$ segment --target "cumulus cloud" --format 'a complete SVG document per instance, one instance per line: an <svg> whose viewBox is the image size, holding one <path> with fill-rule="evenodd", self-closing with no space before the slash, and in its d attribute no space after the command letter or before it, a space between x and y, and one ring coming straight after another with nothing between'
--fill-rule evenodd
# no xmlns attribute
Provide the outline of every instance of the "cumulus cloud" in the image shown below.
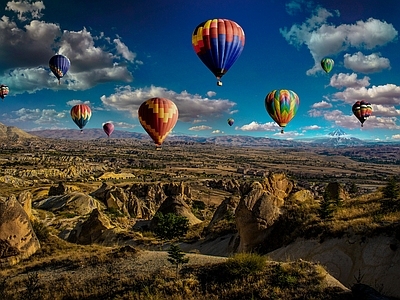
<svg viewBox="0 0 400 300"><path fill-rule="evenodd" d="M122 128L131 129L136 127L137 126L136 124L132 124L124 122L122 122L112 121L113 125L118 128Z"/></svg>
<svg viewBox="0 0 400 300"><path fill-rule="evenodd" d="M393 84L384 84L386 85L374 86L367 88L364 87L360 88L348 88L341 92L335 93L334 96L335 98L340 99L347 103L352 105L355 101L362 100L376 104L387 105L391 106L400 104L400 87Z"/></svg>
<svg viewBox="0 0 400 300"><path fill-rule="evenodd" d="M86 90L98 84L108 82L131 82L133 78L132 73L128 70L128 66L133 64L142 64L135 60L136 54L129 50L127 46L118 38L111 43L110 38L103 35L95 36L85 28L78 31L62 30L59 25L37 20L33 20L21 27L4 15L0 20L0 74L4 73L0 78L2 82L17 81L18 88L13 88L11 93L34 92L39 89L59 89L56 84L57 80L55 76L51 74L46 79L45 70L49 71L48 66L49 59L57 52L68 57L71 62L71 68L63 78L64 85L61 89L80 90ZM12 2L7 3L17 11L16 4L20 6L19 11L23 11L22 5L27 8L28 1ZM39 6L38 1L29 4ZM29 77L29 81L24 80Z"/></svg>
<svg viewBox="0 0 400 300"><path fill-rule="evenodd" d="M73 106L80 104L91 105L90 101L76 100L71 100L66 103L66 104L72 107Z"/></svg>
<svg viewBox="0 0 400 300"><path fill-rule="evenodd" d="M17 111L12 112L18 117L13 119L7 120L12 123L28 122L32 122L38 124L57 124L61 122L59 121L66 116L66 112L58 112L53 109L32 109L22 108Z"/></svg>
<svg viewBox="0 0 400 300"><path fill-rule="evenodd" d="M9 1L6 6L6 10L12 11L16 12L19 20L21 21L25 21L29 19L38 19L42 17L43 15L40 11L46 8L45 7L43 3L43 1L34 1L36 2L28 1L18 1L12 0L14 1Z"/></svg>
<svg viewBox="0 0 400 300"><path fill-rule="evenodd" d="M346 87L357 88L366 87L370 85L369 80L371 79L370 78L366 76L362 79L358 79L356 73L349 74L339 73L340 74L335 74L331 77L329 85L338 89Z"/></svg>
<svg viewBox="0 0 400 300"><path fill-rule="evenodd" d="M216 96L216 92L212 91L209 91L206 93L208 97L212 97Z"/></svg>
<svg viewBox="0 0 400 300"><path fill-rule="evenodd" d="M115 93L109 96L102 95L100 99L105 106L112 108L116 110L125 111L129 112L133 116L137 116L137 112L141 104L147 99L155 97L160 97L170 99L177 105L179 112L179 121L192 122L195 120L213 118L219 117L230 112L230 110L237 104L231 101L223 99L218 99L212 100L204 98L197 94L191 94L186 91L179 93L160 87L152 86L148 88L133 89L129 86L125 86L117 89Z"/></svg>
<svg viewBox="0 0 400 300"><path fill-rule="evenodd" d="M224 134L224 131L219 130L215 130L210 133L214 134Z"/></svg>
<svg viewBox="0 0 400 300"><path fill-rule="evenodd" d="M352 55L348 54L344 54L344 66L349 69L356 72L365 73L374 73L379 72L385 69L390 69L390 62L388 58L381 57L380 53L374 53L366 56L362 52L358 52Z"/></svg>
<svg viewBox="0 0 400 300"><path fill-rule="evenodd" d="M211 130L212 128L212 127L204 125L202 125L198 126L190 127L189 130L194 131L198 131Z"/></svg>
<svg viewBox="0 0 400 300"><path fill-rule="evenodd" d="M235 127L236 130L247 131L276 131L279 126L274 122L269 122L262 124L254 121L249 124L244 125L240 127Z"/></svg>
<svg viewBox="0 0 400 300"><path fill-rule="evenodd" d="M400 134L394 134L396 135L392 135L392 139L400 140Z"/></svg>
<svg viewBox="0 0 400 300"><path fill-rule="evenodd" d="M385 106L378 104L379 105L374 105L372 106L373 110L373 114L374 116L393 117L399 117L400 115L400 110L395 108L394 106Z"/></svg>
<svg viewBox="0 0 400 300"><path fill-rule="evenodd" d="M315 103L310 107L317 109L320 108L324 109L327 108L331 108L332 106L332 104L327 102L323 100L321 102Z"/></svg>
<svg viewBox="0 0 400 300"><path fill-rule="evenodd" d="M320 62L323 57L337 54L351 47L362 49L374 49L375 47L382 46L396 39L398 33L392 25L380 20L370 18L365 21L361 20L353 24L342 24L338 26L327 23L327 19L335 15L322 7L318 7L310 18L301 24L295 24L289 29L287 28L279 29L284 38L292 45L299 47L303 45L307 46L314 60L314 66L306 72L309 75L321 71Z"/></svg>

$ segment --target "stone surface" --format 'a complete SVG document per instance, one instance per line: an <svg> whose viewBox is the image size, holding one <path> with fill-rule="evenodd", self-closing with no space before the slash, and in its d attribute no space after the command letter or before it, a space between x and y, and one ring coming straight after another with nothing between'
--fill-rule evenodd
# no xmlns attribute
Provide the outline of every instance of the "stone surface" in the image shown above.
<svg viewBox="0 0 400 300"><path fill-rule="evenodd" d="M14 196L11 196L6 199L0 199L0 266L6 266L16 264L22 259L27 258L36 252L40 248L40 244L34 232L28 216L24 209Z"/></svg>

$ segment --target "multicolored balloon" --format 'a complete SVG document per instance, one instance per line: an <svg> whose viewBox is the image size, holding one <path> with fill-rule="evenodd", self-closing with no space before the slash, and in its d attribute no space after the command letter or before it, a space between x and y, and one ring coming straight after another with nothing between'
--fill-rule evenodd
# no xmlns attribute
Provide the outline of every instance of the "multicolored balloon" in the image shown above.
<svg viewBox="0 0 400 300"><path fill-rule="evenodd" d="M68 71L70 67L70 63L69 59L65 56L64 55L56 54L49 60L49 66L54 75L56 76L59 81L59 85L60 84L60 80Z"/></svg>
<svg viewBox="0 0 400 300"><path fill-rule="evenodd" d="M164 98L156 98L158 97L149 99L141 104L139 108L138 113L139 120L141 124L145 130L153 140L157 146L161 146L161 145L167 136L173 129L178 119L178 111L177 107L174 102L168 99Z"/></svg>
<svg viewBox="0 0 400 300"><path fill-rule="evenodd" d="M234 119L230 118L227 120L227 121L230 126L232 126L234 123Z"/></svg>
<svg viewBox="0 0 400 300"><path fill-rule="evenodd" d="M83 127L87 124L90 119L92 114L89 106L84 104L79 104L74 106L73 106L70 112L71 116L72 119L75 123L81 130L82 133L83 131Z"/></svg>
<svg viewBox="0 0 400 300"><path fill-rule="evenodd" d="M103 129L105 133L106 133L108 137L111 135L114 130L114 126L113 123L109 122L103 124Z"/></svg>
<svg viewBox="0 0 400 300"><path fill-rule="evenodd" d="M245 35L243 30L236 22L225 19L211 19L199 24L192 33L192 43L194 50L203 63L205 64L216 77L218 86L222 86L221 78L229 69L239 57L244 47L245 41Z"/></svg>
<svg viewBox="0 0 400 300"><path fill-rule="evenodd" d="M267 111L273 120L282 128L281 133L285 132L284 131L284 127L292 120L296 113L298 109L299 103L299 99L298 95L294 92L290 90L274 90L267 94L265 101L265 107Z"/></svg>
<svg viewBox="0 0 400 300"><path fill-rule="evenodd" d="M330 58L323 58L321 61L321 66L323 70L327 73L329 73L333 68L334 64L334 60Z"/></svg>
<svg viewBox="0 0 400 300"><path fill-rule="evenodd" d="M371 116L372 112L372 108L371 104L367 102L362 100L363 101L357 101L352 107L352 111L353 113L361 123L361 127L363 127L363 123L367 120L367 118Z"/></svg>
<svg viewBox="0 0 400 300"><path fill-rule="evenodd" d="M0 97L3 101L4 99L8 94L9 92L9 87L6 85L1 84L0 87Z"/></svg>

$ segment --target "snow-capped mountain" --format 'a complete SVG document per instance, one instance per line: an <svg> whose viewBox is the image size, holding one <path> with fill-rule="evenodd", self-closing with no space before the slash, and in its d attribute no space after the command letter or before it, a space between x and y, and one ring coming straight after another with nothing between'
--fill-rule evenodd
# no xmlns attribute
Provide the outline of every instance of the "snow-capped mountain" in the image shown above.
<svg viewBox="0 0 400 300"><path fill-rule="evenodd" d="M339 129L335 129L334 131L329 133L328 136L330 137L337 138L341 137L339 138L349 138L351 137L342 130L343 129L337 128Z"/></svg>

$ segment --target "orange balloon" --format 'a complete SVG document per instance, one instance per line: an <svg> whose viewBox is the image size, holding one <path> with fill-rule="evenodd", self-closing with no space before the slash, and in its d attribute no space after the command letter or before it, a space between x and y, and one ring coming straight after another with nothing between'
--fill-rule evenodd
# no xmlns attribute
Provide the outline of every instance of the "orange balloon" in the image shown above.
<svg viewBox="0 0 400 300"><path fill-rule="evenodd" d="M158 97L149 99L141 104L139 108L138 113L139 120L142 126L149 135L153 140L157 146L160 146L171 131L174 127L178 119L178 111L177 107L174 102L168 99L164 98L156 98Z"/></svg>

